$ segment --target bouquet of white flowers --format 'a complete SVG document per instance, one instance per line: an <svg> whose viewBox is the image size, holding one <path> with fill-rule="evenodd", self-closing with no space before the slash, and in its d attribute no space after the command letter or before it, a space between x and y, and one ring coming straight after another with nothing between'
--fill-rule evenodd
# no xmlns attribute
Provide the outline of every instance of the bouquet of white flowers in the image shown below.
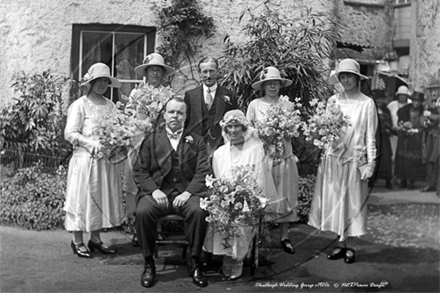
<svg viewBox="0 0 440 293"><path fill-rule="evenodd" d="M302 122L299 109L302 105L299 98L297 98L290 109L285 105L289 100L287 96L281 96L280 98L281 102L270 107L264 116L264 120L257 121L256 126L260 138L263 142L265 152L269 157L275 161L282 159L284 155L284 147L283 140L299 136L299 132Z"/></svg>
<svg viewBox="0 0 440 293"><path fill-rule="evenodd" d="M215 179L210 176L206 176L206 184L209 188L208 196L200 200L200 207L205 210L209 211L209 215L206 220L213 225L215 230L226 234L228 239L230 237L236 237L239 226L248 226L255 227L259 224L259 219L265 215L265 209L267 206L268 198L264 197L258 183L254 172L251 166L248 165L244 166L238 166L231 169L227 175L219 179Z"/></svg>
<svg viewBox="0 0 440 293"><path fill-rule="evenodd" d="M344 133L346 129L350 124L349 117L344 115L342 111L335 101L330 102L326 105L324 102L314 99L309 103L313 108L313 113L302 125L304 135L307 141L313 141L313 144L322 150L328 143L339 140L340 136Z"/></svg>
<svg viewBox="0 0 440 293"><path fill-rule="evenodd" d="M139 120L134 118L134 114L132 110L127 110L125 111L121 110L122 106L120 102L117 102L115 111L106 115L98 115L93 118L95 125L94 133L99 139L101 144L105 146L106 151L101 154L113 163L118 163L126 158L128 151L128 146L131 144L130 139L139 128L146 129L151 128L151 123L148 119L144 120Z"/></svg>
<svg viewBox="0 0 440 293"><path fill-rule="evenodd" d="M165 105L175 94L173 92L170 87L156 87L146 84L136 86L129 98L130 99L129 104L135 106L138 112L145 114L152 124L156 124Z"/></svg>

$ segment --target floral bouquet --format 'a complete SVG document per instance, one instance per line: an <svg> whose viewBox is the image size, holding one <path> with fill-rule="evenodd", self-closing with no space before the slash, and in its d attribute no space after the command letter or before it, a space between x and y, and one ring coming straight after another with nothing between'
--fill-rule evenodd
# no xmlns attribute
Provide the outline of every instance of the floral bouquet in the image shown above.
<svg viewBox="0 0 440 293"><path fill-rule="evenodd" d="M314 109L314 114L309 117L306 122L302 124L303 133L307 141L313 141L313 144L322 150L328 143L339 140L340 135L344 133L346 129L350 124L348 116L344 115L342 111L335 101L329 102L326 107L325 102L318 101L318 99L314 99L309 103Z"/></svg>
<svg viewBox="0 0 440 293"><path fill-rule="evenodd" d="M231 169L225 177L219 179L215 179L210 176L206 176L206 184L209 188L208 196L200 200L200 207L210 213L206 220L214 226L215 231L221 232L226 234L227 238L236 237L240 226L248 226L255 227L259 224L259 219L265 215L265 210L267 206L268 198L264 197L258 183L253 168L249 165L244 166L238 166Z"/></svg>
<svg viewBox="0 0 440 293"><path fill-rule="evenodd" d="M115 111L106 115L98 115L93 118L95 125L94 133L99 139L101 144L105 146L106 151L102 153L99 157L105 157L115 164L121 162L127 157L128 147L131 143L130 139L136 132L140 128L146 129L151 128L151 124L149 120L139 120L134 118L134 110L127 110L125 111L121 110L122 104L118 101Z"/></svg>
<svg viewBox="0 0 440 293"><path fill-rule="evenodd" d="M129 104L135 105L138 111L146 115L149 120L154 124L156 124L165 105L175 94L173 92L170 87L161 87L157 88L147 84L143 84L137 86L130 96Z"/></svg>
<svg viewBox="0 0 440 293"><path fill-rule="evenodd" d="M299 131L301 124L301 120L299 108L303 105L299 103L300 99L298 97L290 110L284 105L289 101L287 96L280 96L281 103L271 106L266 113L263 120L257 121L256 126L260 138L263 142L263 144L266 155L275 161L281 160L284 155L284 139L288 139L299 136Z"/></svg>
<svg viewBox="0 0 440 293"><path fill-rule="evenodd" d="M403 132L407 135L411 135L415 134L419 132L418 129L414 128L413 129L413 125L410 121L402 122L404 121L400 121L398 124L398 130Z"/></svg>

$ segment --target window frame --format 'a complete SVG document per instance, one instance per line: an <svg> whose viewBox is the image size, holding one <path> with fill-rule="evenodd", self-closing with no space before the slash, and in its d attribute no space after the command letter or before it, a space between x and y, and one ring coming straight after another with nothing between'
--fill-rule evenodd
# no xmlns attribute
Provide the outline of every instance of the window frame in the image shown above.
<svg viewBox="0 0 440 293"><path fill-rule="evenodd" d="M72 35L71 58L70 70L72 78L77 81L81 81L82 77L80 75L82 68L83 58L82 53L83 39L82 37L84 32L108 33L112 34L111 71L111 75L114 76L115 58L114 54L115 44L115 36L117 33L130 34L144 34L144 56L154 52L155 51L156 35L156 28L154 27L137 26L133 25L107 24L99 24L94 23L90 24L72 24ZM142 82L142 80L124 80L121 82L137 83Z"/></svg>

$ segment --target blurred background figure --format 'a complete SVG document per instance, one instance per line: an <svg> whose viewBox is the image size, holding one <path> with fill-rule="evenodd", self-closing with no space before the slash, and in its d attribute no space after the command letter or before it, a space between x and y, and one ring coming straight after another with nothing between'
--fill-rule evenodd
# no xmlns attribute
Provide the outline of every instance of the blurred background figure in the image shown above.
<svg viewBox="0 0 440 293"><path fill-rule="evenodd" d="M426 185L419 191L424 192L430 192L435 191L438 184L439 175L438 160L438 155L440 146L439 143L439 138L440 106L438 103L438 93L437 89L440 88L440 83L438 82L429 85L427 88L426 99L424 106L425 109L423 113L425 130L424 133L423 142L426 152L425 151L424 161L426 165Z"/></svg>
<svg viewBox="0 0 440 293"><path fill-rule="evenodd" d="M415 182L420 176L420 169L422 165L422 146L423 122L423 94L418 92L414 92L413 97L413 102L399 109L397 113L398 117L398 138L395 161L395 174L400 180L399 187L404 188L413 189Z"/></svg>
<svg viewBox="0 0 440 293"><path fill-rule="evenodd" d="M392 121L393 132L390 136L390 140L392 151L392 158L393 166L395 163L396 152L397 144L397 138L398 140L397 134L398 124L397 126L398 120L397 111L401 108L408 104L412 102L409 98L410 96L410 91L405 85L400 86L395 94L394 100L390 102L387 106L390 112ZM396 182L396 177L393 173L393 181ZM394 171L395 168L391 169Z"/></svg>
<svg viewBox="0 0 440 293"><path fill-rule="evenodd" d="M390 136L397 133L393 129L391 114L387 106L389 98L386 91L375 91L373 94L376 105L379 121L378 131L376 132L377 154L377 163L374 174L369 181L369 187L372 188L378 180L385 180L385 186L389 189L393 189L392 181L392 152Z"/></svg>

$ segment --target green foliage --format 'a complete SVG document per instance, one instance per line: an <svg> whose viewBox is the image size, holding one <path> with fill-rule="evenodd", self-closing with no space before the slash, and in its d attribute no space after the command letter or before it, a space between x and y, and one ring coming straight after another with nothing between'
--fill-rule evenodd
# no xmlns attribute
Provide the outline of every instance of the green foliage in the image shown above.
<svg viewBox="0 0 440 293"><path fill-rule="evenodd" d="M309 214L315 186L316 180L316 175L309 175L304 177L299 176L299 186L298 205L297 209L298 213L299 221L305 223L309 222L308 221Z"/></svg>
<svg viewBox="0 0 440 293"><path fill-rule="evenodd" d="M158 34L161 39L161 45L156 49L164 58L167 64L175 68L181 68L184 62L189 62L191 69L196 62L195 57L201 45L200 41L202 37L210 38L215 28L213 17L208 17L203 14L197 4L196 0L172 0L170 6L162 9L158 9L159 26L159 30ZM194 79L192 69L190 73Z"/></svg>
<svg viewBox="0 0 440 293"><path fill-rule="evenodd" d="M28 229L41 230L54 230L63 226L64 218L63 206L65 195L67 176L66 168L60 166L56 172L52 172L43 169L41 163L28 168L19 169L15 172L2 174L1 180L0 211L0 224L15 225Z"/></svg>
<svg viewBox="0 0 440 293"><path fill-rule="evenodd" d="M249 10L242 13L240 21L247 12L251 16L244 29L246 41L235 44L227 37L225 38L226 48L224 52L225 63L223 85L233 88L237 93L241 108L245 109L256 93L251 87L252 83L258 81L261 71L268 66L274 66L278 68L283 76L294 81L292 86L282 89L280 94L287 95L291 98L301 97L306 105L313 98L322 98L328 96L329 90L329 85L324 79L328 74L325 62L339 37L335 32L334 28L337 24L323 14L312 13L311 8L306 8L299 19L285 19L269 7L270 1L264 1L264 12L255 15Z"/></svg>
<svg viewBox="0 0 440 293"><path fill-rule="evenodd" d="M21 95L14 99L13 103L7 105L0 110L0 147L9 148L17 148L19 145L24 150L34 151L40 149L50 149L59 148L62 143L63 132L65 123L65 118L62 113L62 97L61 99L62 86L66 80L66 78L54 76L48 71L30 76L21 71L16 77L12 88Z"/></svg>

